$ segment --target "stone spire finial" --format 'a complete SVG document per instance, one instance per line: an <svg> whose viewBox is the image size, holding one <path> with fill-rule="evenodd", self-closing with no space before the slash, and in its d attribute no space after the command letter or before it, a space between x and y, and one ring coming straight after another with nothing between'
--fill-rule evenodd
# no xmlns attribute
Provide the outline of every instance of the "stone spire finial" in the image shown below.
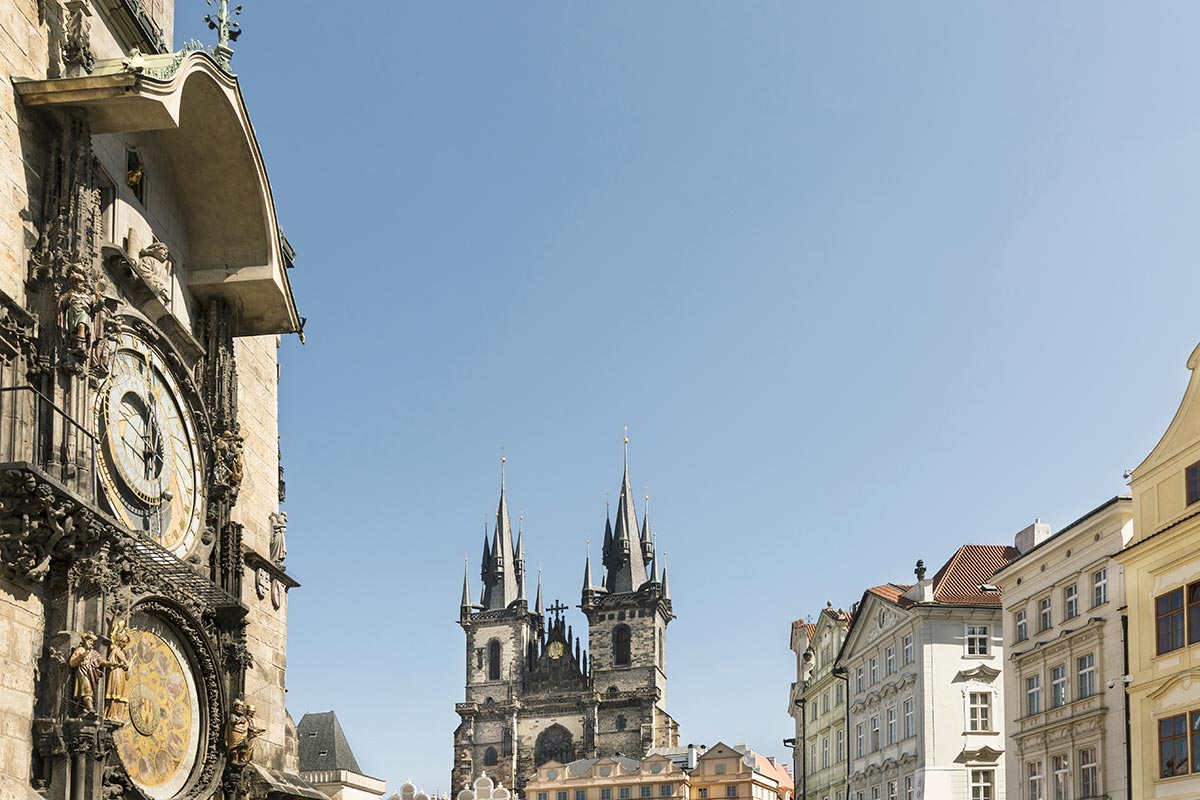
<svg viewBox="0 0 1200 800"><path fill-rule="evenodd" d="M923 559L917 559L916 566L914 572L917 578L918 582L925 580L926 570Z"/></svg>

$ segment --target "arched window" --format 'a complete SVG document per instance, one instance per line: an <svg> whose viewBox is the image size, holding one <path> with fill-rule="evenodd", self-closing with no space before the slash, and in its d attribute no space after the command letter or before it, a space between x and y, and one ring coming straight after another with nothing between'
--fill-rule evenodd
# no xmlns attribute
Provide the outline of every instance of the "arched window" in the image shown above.
<svg viewBox="0 0 1200 800"><path fill-rule="evenodd" d="M535 766L540 766L550 761L566 765L575 759L573 737L569 731L561 725L555 724L541 733L535 743Z"/></svg>
<svg viewBox="0 0 1200 800"><path fill-rule="evenodd" d="M501 677L501 646L499 640L492 640L488 646L488 680L499 680Z"/></svg>
<svg viewBox="0 0 1200 800"><path fill-rule="evenodd" d="M621 625L615 628L613 632L613 662L615 666L629 666L631 658L631 636L629 626Z"/></svg>
<svg viewBox="0 0 1200 800"><path fill-rule="evenodd" d="M496 748L490 747L485 751L484 758L484 766L495 766L498 762L498 754Z"/></svg>

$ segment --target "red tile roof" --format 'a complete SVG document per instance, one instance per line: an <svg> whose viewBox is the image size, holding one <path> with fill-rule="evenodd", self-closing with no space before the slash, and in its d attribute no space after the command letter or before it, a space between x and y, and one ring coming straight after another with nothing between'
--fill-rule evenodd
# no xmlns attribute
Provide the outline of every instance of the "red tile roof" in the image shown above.
<svg viewBox="0 0 1200 800"><path fill-rule="evenodd" d="M1021 555L1015 547L1003 545L963 545L942 567L933 578L933 601L942 604L987 605L1001 606L1001 595L1000 591L983 593L979 589L980 585L989 584L996 571Z"/></svg>
<svg viewBox="0 0 1200 800"><path fill-rule="evenodd" d="M905 608L912 605L912 601L903 596L905 592L912 588L912 584L901 584L890 583L869 588L867 592L875 595L887 601Z"/></svg>

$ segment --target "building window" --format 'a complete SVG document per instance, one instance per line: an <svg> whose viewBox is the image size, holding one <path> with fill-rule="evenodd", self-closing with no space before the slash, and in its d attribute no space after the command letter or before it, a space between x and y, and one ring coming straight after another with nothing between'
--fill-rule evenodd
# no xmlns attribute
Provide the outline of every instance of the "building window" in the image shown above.
<svg viewBox="0 0 1200 800"><path fill-rule="evenodd" d="M484 756L484 766L495 766L498 762L498 754L496 748L490 747L486 749Z"/></svg>
<svg viewBox="0 0 1200 800"><path fill-rule="evenodd" d="M587 800L587 794L586 790L580 789L574 790L574 800Z"/></svg>
<svg viewBox="0 0 1200 800"><path fill-rule="evenodd" d="M707 786L699 789L699 800L707 800L708 796L708 790Z"/></svg>
<svg viewBox="0 0 1200 800"><path fill-rule="evenodd" d="M873 656L870 660L870 684L875 685L878 681L878 658Z"/></svg>
<svg viewBox="0 0 1200 800"><path fill-rule="evenodd" d="M1031 716L1040 713L1041 709L1041 696L1040 675L1036 675L1026 678L1027 708L1027 716Z"/></svg>
<svg viewBox="0 0 1200 800"><path fill-rule="evenodd" d="M556 792L556 800L568 800L568 792L564 790Z"/></svg>
<svg viewBox="0 0 1200 800"><path fill-rule="evenodd" d="M989 653L989 630L988 626L970 625L966 627L966 653L970 656L987 656Z"/></svg>
<svg viewBox="0 0 1200 800"><path fill-rule="evenodd" d="M1095 667L1093 654L1088 654L1077 659L1078 671L1078 678L1077 695L1080 700L1091 696L1095 693Z"/></svg>
<svg viewBox="0 0 1200 800"><path fill-rule="evenodd" d="M1200 583L1196 583L1189 586L1187 590L1188 596L1188 605L1187 610L1188 618L1188 644L1194 644L1200 641Z"/></svg>
<svg viewBox="0 0 1200 800"><path fill-rule="evenodd" d="M1044 800L1044 778L1041 761L1027 762L1027 800Z"/></svg>
<svg viewBox="0 0 1200 800"><path fill-rule="evenodd" d="M836 758L837 762L841 762L844 758L844 731L840 729L836 731Z"/></svg>
<svg viewBox="0 0 1200 800"><path fill-rule="evenodd" d="M829 713L830 707L831 694L828 690L823 693L822 700L822 713Z"/></svg>
<svg viewBox="0 0 1200 800"><path fill-rule="evenodd" d="M970 775L970 800L995 800L994 789L994 770L971 770Z"/></svg>
<svg viewBox="0 0 1200 800"><path fill-rule="evenodd" d="M893 780L888 782L887 787L887 800L898 800L898 786L896 781Z"/></svg>
<svg viewBox="0 0 1200 800"><path fill-rule="evenodd" d="M725 787L725 796L728 798L736 798L738 795L738 787L735 785L729 785Z"/></svg>
<svg viewBox="0 0 1200 800"><path fill-rule="evenodd" d="M975 732L992 730L990 725L991 717L991 702L992 696L990 692L972 692L969 696L969 730Z"/></svg>
<svg viewBox="0 0 1200 800"><path fill-rule="evenodd" d="M613 662L615 666L629 666L631 661L630 634L630 628L624 625L618 625L613 632Z"/></svg>
<svg viewBox="0 0 1200 800"><path fill-rule="evenodd" d="M907 665L913 662L914 655L913 648L913 636L910 634L903 637L902 644L903 660L903 664Z"/></svg>
<svg viewBox="0 0 1200 800"><path fill-rule="evenodd" d="M1100 797L1099 773L1095 747L1081 749L1078 754L1080 796L1081 800Z"/></svg>
<svg viewBox="0 0 1200 800"><path fill-rule="evenodd" d="M1015 642L1019 643L1028 639L1027 628L1027 613L1025 610L1017 611L1014 617L1015 627Z"/></svg>
<svg viewBox="0 0 1200 800"><path fill-rule="evenodd" d="M856 692L860 693L864 691L864 671L862 667L858 667L856 670Z"/></svg>
<svg viewBox="0 0 1200 800"><path fill-rule="evenodd" d="M499 640L492 640L488 646L488 680L499 680L501 676L501 646Z"/></svg>
<svg viewBox="0 0 1200 800"><path fill-rule="evenodd" d="M830 745L828 737L822 737L822 749L821 762L822 768L828 768L829 766Z"/></svg>
<svg viewBox="0 0 1200 800"><path fill-rule="evenodd" d="M1067 800L1070 777L1068 761L1065 755L1056 755L1052 757L1053 781L1053 800Z"/></svg>
<svg viewBox="0 0 1200 800"><path fill-rule="evenodd" d="M139 203L145 207L145 189L147 181L145 165L136 149L128 148L127 156L126 183Z"/></svg>
<svg viewBox="0 0 1200 800"><path fill-rule="evenodd" d="M1183 647L1184 643L1184 615L1183 606L1184 594L1183 587L1156 597L1156 630L1157 654L1162 654Z"/></svg>
<svg viewBox="0 0 1200 800"><path fill-rule="evenodd" d="M860 758L864 756L864 741L863 724L856 724L856 756Z"/></svg>
<svg viewBox="0 0 1200 800"><path fill-rule="evenodd" d="M1187 714L1182 714L1159 721L1160 776L1164 778L1188 774L1188 747Z"/></svg>
<svg viewBox="0 0 1200 800"><path fill-rule="evenodd" d="M871 719L871 748L872 752L878 751L880 748L880 720L879 716L873 716Z"/></svg>
<svg viewBox="0 0 1200 800"><path fill-rule="evenodd" d="M1071 619L1079 616L1078 599L1078 589L1077 585L1070 585L1064 591L1065 619Z"/></svg>
<svg viewBox="0 0 1200 800"><path fill-rule="evenodd" d="M726 774L726 764L722 763L715 764L715 774Z"/></svg>
<svg viewBox="0 0 1200 800"><path fill-rule="evenodd" d="M811 757L810 761L814 768L817 763L817 744L815 739L811 745Z"/></svg>
<svg viewBox="0 0 1200 800"><path fill-rule="evenodd" d="M1052 601L1050 597L1040 599L1039 604L1039 632L1045 631L1052 627Z"/></svg>
<svg viewBox="0 0 1200 800"><path fill-rule="evenodd" d="M652 791L653 787L649 785L644 785L640 787L640 791L639 796L642 798L652 798Z"/></svg>
<svg viewBox="0 0 1200 800"><path fill-rule="evenodd" d="M903 701L904 733L905 739L915 735L914 700L910 698Z"/></svg>
<svg viewBox="0 0 1200 800"><path fill-rule="evenodd" d="M660 797L671 797L673 793L673 784L664 784L660 786Z"/></svg>
<svg viewBox="0 0 1200 800"><path fill-rule="evenodd" d="M1200 500L1200 462L1189 466L1185 469L1186 483L1186 490L1187 504L1190 505Z"/></svg>
<svg viewBox="0 0 1200 800"><path fill-rule="evenodd" d="M1051 708L1058 708L1066 704L1067 700L1067 668L1065 664L1052 667L1051 674Z"/></svg>
<svg viewBox="0 0 1200 800"><path fill-rule="evenodd" d="M872 800L880 800L880 786L873 786L871 792L872 790Z"/></svg>
<svg viewBox="0 0 1200 800"><path fill-rule="evenodd" d="M548 800L548 792L537 792L537 800Z"/></svg>
<svg viewBox="0 0 1200 800"><path fill-rule="evenodd" d="M1107 570L1104 568L1097 571L1093 574L1093 605L1098 606L1107 602Z"/></svg>
<svg viewBox="0 0 1200 800"><path fill-rule="evenodd" d="M890 675L896 672L895 657L895 646L889 646L885 652L885 674Z"/></svg>
<svg viewBox="0 0 1200 800"><path fill-rule="evenodd" d="M896 707L889 707L886 712L887 742L890 745L896 743Z"/></svg>
<svg viewBox="0 0 1200 800"><path fill-rule="evenodd" d="M915 800L915 780L914 776L910 775L905 777L905 800Z"/></svg>
<svg viewBox="0 0 1200 800"><path fill-rule="evenodd" d="M835 688L835 696L837 705L841 705L844 701L844 696L843 685L839 682Z"/></svg>
<svg viewBox="0 0 1200 800"><path fill-rule="evenodd" d="M600 790L600 794L601 800L611 800L612 796L612 792L611 788L604 788ZM706 795L702 794L701 796L703 797ZM702 792L705 790L701 790Z"/></svg>
<svg viewBox="0 0 1200 800"><path fill-rule="evenodd" d="M631 796L631 787L619 787L618 794L619 800L630 800Z"/></svg>

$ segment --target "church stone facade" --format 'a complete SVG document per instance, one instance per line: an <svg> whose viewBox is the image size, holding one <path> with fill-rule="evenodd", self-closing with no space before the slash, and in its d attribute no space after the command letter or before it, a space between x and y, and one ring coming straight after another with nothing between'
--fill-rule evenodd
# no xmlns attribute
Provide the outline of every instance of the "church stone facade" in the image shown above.
<svg viewBox="0 0 1200 800"><path fill-rule="evenodd" d="M0 13L0 77L9 89L0 100L0 517L0 797L56 800L312 797L297 771L295 730L284 705L288 591L298 585L287 571L277 414L279 336L301 331L289 277L293 254L278 225L266 169L230 59L238 27L226 2L212 5L216 45L172 47L175 6L170 0L6 0Z"/></svg>
<svg viewBox="0 0 1200 800"><path fill-rule="evenodd" d="M565 620L563 604L544 607L540 577L531 610L527 594L523 531L518 530L515 544L503 485L492 536L485 537L481 568L482 592L475 603L465 575L459 621L466 634L466 700L455 707L462 720L454 735L453 789L467 787L481 772L519 790L542 764L617 754L640 759L652 748L678 745L678 725L666 710L666 628L674 617L665 568L660 575L647 515L643 515L640 532L626 466L615 521L605 520L601 583L594 583L590 556L585 563L580 608L588 621L587 650Z"/></svg>

